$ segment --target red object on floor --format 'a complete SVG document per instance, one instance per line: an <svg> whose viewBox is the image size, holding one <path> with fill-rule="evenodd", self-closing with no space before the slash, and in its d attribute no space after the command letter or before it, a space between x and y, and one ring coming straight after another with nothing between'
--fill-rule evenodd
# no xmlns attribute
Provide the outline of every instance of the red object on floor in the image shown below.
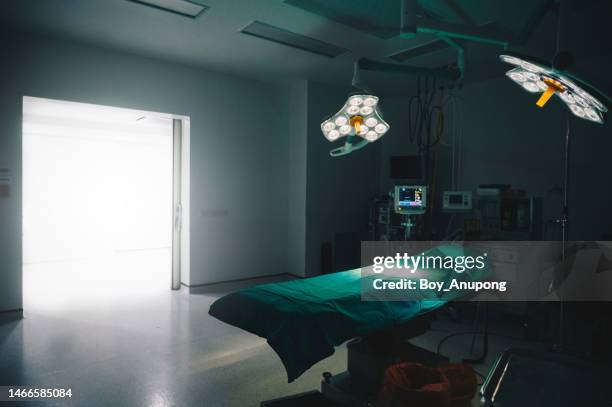
<svg viewBox="0 0 612 407"><path fill-rule="evenodd" d="M478 384L476 375L472 367L468 365L460 364L445 364L439 366L437 369L447 378L450 384L451 400L451 406L456 407L463 406L467 403L472 400L476 393Z"/></svg>
<svg viewBox="0 0 612 407"><path fill-rule="evenodd" d="M430 407L451 407L451 396L450 383L447 377L437 369L432 368L416 363L410 363L406 362L390 366L386 371L384 377L378 405L381 407L403 407L407 406Z"/></svg>

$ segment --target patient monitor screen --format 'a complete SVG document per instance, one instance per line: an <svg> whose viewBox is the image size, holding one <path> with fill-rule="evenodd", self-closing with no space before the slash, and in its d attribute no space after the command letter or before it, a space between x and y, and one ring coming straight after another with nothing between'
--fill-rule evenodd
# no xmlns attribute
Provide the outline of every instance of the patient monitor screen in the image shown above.
<svg viewBox="0 0 612 407"><path fill-rule="evenodd" d="M417 213L425 210L426 202L426 186L395 186L395 208L397 213Z"/></svg>

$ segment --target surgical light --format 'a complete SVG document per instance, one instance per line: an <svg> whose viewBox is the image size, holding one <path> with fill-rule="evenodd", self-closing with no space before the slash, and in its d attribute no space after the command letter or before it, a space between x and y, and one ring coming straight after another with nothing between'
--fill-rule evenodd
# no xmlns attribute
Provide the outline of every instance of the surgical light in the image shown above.
<svg viewBox="0 0 612 407"><path fill-rule="evenodd" d="M504 62L515 66L505 74L529 93L542 93L536 104L540 107L544 106L553 95L557 95L575 116L600 124L604 123L606 114L608 110L600 100L591 93L583 89L583 85L576 84L576 79L562 71L512 55L502 54L499 58Z"/></svg>
<svg viewBox="0 0 612 407"><path fill-rule="evenodd" d="M383 120L378 107L379 101L379 97L369 94L352 94L347 99L344 105L338 112L321 123L321 130L324 136L331 142L347 136L346 145L329 153L333 156L343 155L362 147L366 144L374 142L383 136L390 128L388 124ZM353 142L354 137L362 140L358 143Z"/></svg>

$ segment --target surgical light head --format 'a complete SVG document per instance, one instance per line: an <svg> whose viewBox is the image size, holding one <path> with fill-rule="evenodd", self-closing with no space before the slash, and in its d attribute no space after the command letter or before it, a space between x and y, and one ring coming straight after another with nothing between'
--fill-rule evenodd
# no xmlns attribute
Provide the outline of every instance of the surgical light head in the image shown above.
<svg viewBox="0 0 612 407"><path fill-rule="evenodd" d="M329 155L336 156L345 155L379 139L388 131L390 127L382 118L378 108L379 98L370 94L359 93L350 95L341 110L321 123L321 129L324 135L330 142L334 142L341 138L347 137L344 146L331 150Z"/></svg>
<svg viewBox="0 0 612 407"><path fill-rule="evenodd" d="M576 84L577 80L566 73L539 63L531 62L513 55L504 54L499 57L504 62L513 65L512 69L505 74L529 93L542 93L536 104L540 107L544 106L553 95L557 95L568 107L575 116L597 123L603 124L605 120L605 114L608 110L600 100L591 93L587 92L583 87Z"/></svg>

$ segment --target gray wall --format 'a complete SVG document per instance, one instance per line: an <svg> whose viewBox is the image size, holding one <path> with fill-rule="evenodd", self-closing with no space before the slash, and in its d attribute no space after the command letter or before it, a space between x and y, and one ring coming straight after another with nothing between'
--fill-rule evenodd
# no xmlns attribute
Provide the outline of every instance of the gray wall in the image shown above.
<svg viewBox="0 0 612 407"><path fill-rule="evenodd" d="M11 55L0 66L0 168L10 168L15 178L11 199L0 199L0 310L22 308L21 233L21 134L22 96L26 95L187 115L191 117L191 272L189 284L198 284L284 272L287 261L287 186L288 144L283 117L286 108L278 89L266 84L174 64L56 40L12 34L1 36L3 55ZM209 216L223 212L226 216Z"/></svg>

